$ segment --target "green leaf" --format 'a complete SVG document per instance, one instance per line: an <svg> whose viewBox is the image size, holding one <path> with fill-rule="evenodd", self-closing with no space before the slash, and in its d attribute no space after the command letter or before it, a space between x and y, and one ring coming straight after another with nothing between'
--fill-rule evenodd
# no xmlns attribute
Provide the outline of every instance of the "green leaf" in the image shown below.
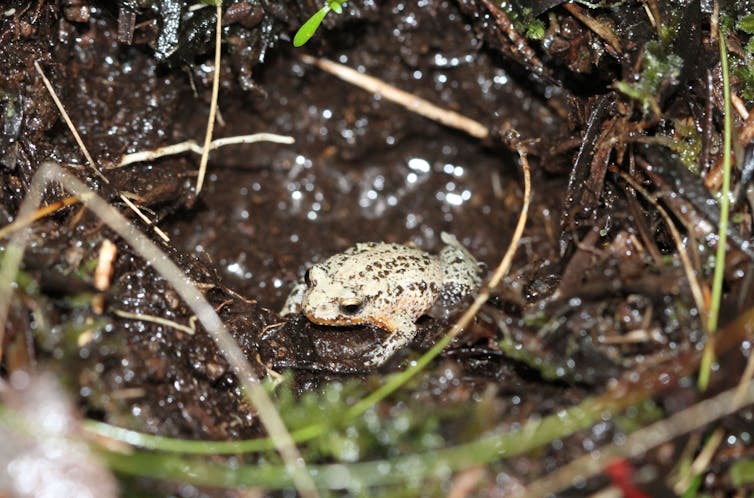
<svg viewBox="0 0 754 498"><path fill-rule="evenodd" d="M749 34L754 34L754 14L749 14L740 18L736 26L743 31Z"/></svg>
<svg viewBox="0 0 754 498"><path fill-rule="evenodd" d="M313 36L325 17L332 9L328 3L308 19L298 30L294 37L293 44L295 47L299 47L305 44Z"/></svg>
<svg viewBox="0 0 754 498"><path fill-rule="evenodd" d="M746 486L754 483L754 459L747 459L739 460L733 463L729 471L730 479L734 486L739 487Z"/></svg>
<svg viewBox="0 0 754 498"><path fill-rule="evenodd" d="M342 2L338 1L339 0L329 1L328 3L332 10L338 14L342 14L343 11L342 6Z"/></svg>

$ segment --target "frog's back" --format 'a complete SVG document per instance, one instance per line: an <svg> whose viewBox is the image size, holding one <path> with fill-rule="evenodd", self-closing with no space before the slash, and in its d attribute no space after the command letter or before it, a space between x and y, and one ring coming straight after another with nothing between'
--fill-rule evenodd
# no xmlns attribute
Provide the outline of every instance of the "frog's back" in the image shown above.
<svg viewBox="0 0 754 498"><path fill-rule="evenodd" d="M315 321L328 321L332 323L369 323L379 325L392 330L416 319L432 306L442 289L443 268L439 258L414 248L391 243L366 242L358 244L311 268L311 285L304 295L303 303L304 311Z"/></svg>
<svg viewBox="0 0 754 498"><path fill-rule="evenodd" d="M393 243L366 242L368 243L359 243L328 261L330 268L335 279L356 284L362 287L365 294L372 296L380 292L395 297L405 288L412 284L431 283L433 287L439 288L442 278L442 266L439 262L438 258L418 249Z"/></svg>

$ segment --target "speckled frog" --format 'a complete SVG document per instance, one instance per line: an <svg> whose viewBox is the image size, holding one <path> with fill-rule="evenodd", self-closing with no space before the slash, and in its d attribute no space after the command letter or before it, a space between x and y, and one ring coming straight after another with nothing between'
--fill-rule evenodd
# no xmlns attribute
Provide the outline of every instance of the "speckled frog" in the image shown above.
<svg viewBox="0 0 754 498"><path fill-rule="evenodd" d="M292 290L281 312L282 315L303 312L313 323L338 326L351 325L372 325L391 331L390 336L369 355L366 365L380 365L414 338L417 332L416 321L423 315L449 308L465 297L476 293L481 283L481 267L453 235L443 232L440 237L445 245L438 255L433 255L415 248L393 243L360 243L311 267L306 273L305 279Z"/></svg>

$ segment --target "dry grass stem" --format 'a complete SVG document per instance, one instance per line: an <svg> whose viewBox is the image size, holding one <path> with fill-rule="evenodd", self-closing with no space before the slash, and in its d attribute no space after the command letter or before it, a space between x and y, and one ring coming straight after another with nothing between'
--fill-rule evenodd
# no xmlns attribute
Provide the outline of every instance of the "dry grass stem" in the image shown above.
<svg viewBox="0 0 754 498"><path fill-rule="evenodd" d="M655 28L657 28L657 23L651 9L647 2L642 2L642 4L648 19L651 25Z"/></svg>
<svg viewBox="0 0 754 498"><path fill-rule="evenodd" d="M90 167L98 177L108 184L110 184L110 182L97 167L91 155L85 145L71 119L54 90L51 83L45 75L38 62L36 60L34 63L36 69L40 75L47 89L83 154L87 160ZM131 209L163 239L167 242L170 240L168 236L148 219L135 204L128 200L126 196L121 193L120 197L126 204Z"/></svg>
<svg viewBox="0 0 754 498"><path fill-rule="evenodd" d="M694 460L691 466L688 470L678 481L673 487L678 494L682 494L687 489L691 483L693 478L703 473L709 466L711 461L723 440L725 433L723 429L717 428L707 440L702 450ZM744 405L747 389L752 382L752 378L754 375L754 355L750 354L744 372L738 382L732 402L734 410L740 408Z"/></svg>
<svg viewBox="0 0 754 498"><path fill-rule="evenodd" d="M97 167L94 161L72 121L55 91L51 83L40 66L39 62L35 60L33 65L41 77L45 86L72 134L74 138L85 157L90 167L97 176L103 181L108 184L111 182L107 179Z"/></svg>
<svg viewBox="0 0 754 498"><path fill-rule="evenodd" d="M524 194L520 214L510 242L503 257L486 284L482 288L470 306L453 326L448 334L452 337L457 336L470 322L484 303L488 300L493 289L496 288L509 269L522 237L526 225L531 198L531 174L527 156L523 150L519 149L521 164L524 180Z"/></svg>
<svg viewBox="0 0 754 498"><path fill-rule="evenodd" d="M301 60L306 63L317 67L349 83L402 106L408 110L449 127L460 130L476 138L483 139L489 137L489 131L485 125L451 110L440 107L422 98L391 85L377 78L363 74L347 66L326 59L318 58L307 55L301 55Z"/></svg>
<svg viewBox="0 0 754 498"><path fill-rule="evenodd" d="M219 91L221 53L222 17L222 1L218 0L216 6L216 27L214 65L212 92L208 120L204 143L196 185L196 195L198 196L201 191L206 173L209 154L209 146L211 142L213 133L215 119L217 111L217 104Z"/></svg>
<svg viewBox="0 0 754 498"><path fill-rule="evenodd" d="M587 14L578 5L571 3L565 3L564 5L565 9L610 46L615 52L615 54L621 54L622 50L620 42L618 38L612 30L605 24Z"/></svg>
<svg viewBox="0 0 754 498"><path fill-rule="evenodd" d="M17 218L16 220L0 229L0 239L4 238L15 231L29 225L35 221L36 221L52 214L68 206L79 203L80 199L76 196L70 196L38 209L27 218Z"/></svg>
<svg viewBox="0 0 754 498"><path fill-rule="evenodd" d="M131 201L125 194L120 194L119 197L142 221L153 229L157 235L161 238L166 242L170 242L169 236L149 219L141 210L138 206Z"/></svg>
<svg viewBox="0 0 754 498"><path fill-rule="evenodd" d="M520 59L525 65L529 65L534 72L544 74L544 66L534 50L529 46L528 41L518 30L507 13L500 2L495 2L491 0L482 0L482 2L491 14L500 32L501 39L501 43L508 46L503 49L516 60ZM502 34L506 37L510 43L508 44L503 41Z"/></svg>
<svg viewBox="0 0 754 498"><path fill-rule="evenodd" d="M196 329L195 328L196 317L192 317L189 321L189 325L184 325L179 323L162 317L138 313L133 313L118 309L111 309L112 313L119 317L141 321L149 322L168 327L181 331L190 335L194 335Z"/></svg>
<svg viewBox="0 0 754 498"><path fill-rule="evenodd" d="M711 461L723 440L725 433L723 429L717 428L707 440L702 450L696 458L690 468L687 476L679 481L673 488L680 494L687 489L690 484L693 477L701 474L709 467ZM742 407L746 398L747 387L751 385L754 374L754 355L750 354L744 372L738 382L732 402L732 408L737 409Z"/></svg>
<svg viewBox="0 0 754 498"><path fill-rule="evenodd" d="M746 367L744 372L739 382L734 402L739 407L743 405L743 400L745 396L746 386L752 381L752 377L754 377L754 354L750 353L748 359Z"/></svg>
<svg viewBox="0 0 754 498"><path fill-rule="evenodd" d="M731 97L731 102L733 106L739 115L743 120L747 120L750 114L746 108L744 101L736 94L732 92Z"/></svg>
<svg viewBox="0 0 754 498"><path fill-rule="evenodd" d="M124 155L116 167L120 167L140 162L151 161L162 157L179 154L187 152L191 152L201 155L205 149L197 144L193 139L175 144L161 147L148 151L142 151ZM224 146L236 144L247 144L259 142L269 142L285 144L291 144L296 141L292 137L269 133L258 133L253 134L219 138L214 140L209 144L208 149L212 151Z"/></svg>
<svg viewBox="0 0 754 498"><path fill-rule="evenodd" d="M704 472L709 465L725 435L724 431L718 427L708 438L702 449L692 463L685 478L678 481L674 486L674 490L681 494L691 485L694 477L699 475ZM735 404L735 395L732 401Z"/></svg>

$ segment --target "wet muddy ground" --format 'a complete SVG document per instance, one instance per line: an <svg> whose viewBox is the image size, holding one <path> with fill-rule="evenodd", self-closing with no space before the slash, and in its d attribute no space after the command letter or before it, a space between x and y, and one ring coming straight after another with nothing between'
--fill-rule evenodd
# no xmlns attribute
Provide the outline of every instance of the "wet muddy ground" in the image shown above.
<svg viewBox="0 0 754 498"><path fill-rule="evenodd" d="M380 423L354 422L350 433L358 458L314 445L301 445L308 464L388 458L468 442L493 429L509 430L577 405L617 385L638 398L631 415L602 421L568 438L555 438L533 453L488 461L467 491L453 495L507 496L589 451L625 437L635 427L669 416L738 382L750 349L745 312L754 302L751 286L751 209L744 194L734 208L729 238L720 327L734 323L706 394L693 387L705 339L706 310L699 310L687 269L690 265L709 307L719 213L717 196L723 153L722 76L711 9L692 1L684 8L650 2L596 9L543 1L511 17L489 1L355 2L331 17L304 48L291 47L292 33L318 7L309 2L235 2L226 8L215 137L267 132L294 137L294 144L258 143L226 147L211 154L206 184L198 197L194 189L200 156L187 154L118 167L121 155L204 137L212 92L214 8L191 11L179 2L18 2L0 11L0 107L2 111L0 215L4 226L13 221L40 163L57 161L127 215L138 228L158 242L155 232L129 212L119 194L126 193L171 240L160 244L212 303L260 378L289 372L278 396L281 411L309 410L330 385L342 385L342 409L367 395L437 342L458 316L421 319L415 341L379 369L364 366L363 359L387 334L378 328L316 326L300 315L284 320L278 314L290 290L308 267L362 240L407 243L436 254L442 230L453 234L491 271L509 246L523 200L522 176L517 146L529 154L533 188L528 222L510 270L474 320L415 381L374 408ZM84 417L148 433L189 439L240 440L264 434L224 357L200 324L195 333L140 318L146 316L191 324L192 311L144 258L90 212L74 203L30 224L30 239L10 303L3 341L3 391L11 389L20 372L55 371ZM698 484L716 497L736 488L728 472L737 458L751 458L750 410L742 409L722 422L670 440L629 463L646 474L631 481L646 490L628 495L629 484L607 472L579 483L561 496L588 495L611 483L626 496L672 496L668 476L681 456L691 458L714 427L724 427L726 437ZM301 60L302 52L336 61L483 123L492 132L486 141L471 137L348 84ZM43 68L107 182L92 173L44 86L33 61ZM735 188L745 192L749 122L737 113ZM95 288L92 275L105 239L118 247L107 288ZM415 482L402 493L432 495L455 491L464 472L430 479L422 494ZM159 482L159 494L224 496L222 490ZM123 493L136 495L155 484L137 474L120 480ZM745 63L747 31L730 31L729 51ZM679 229L689 257L686 268L668 223ZM734 77L734 91L747 108L745 76ZM47 204L68 196L54 185L44 191ZM639 191L656 193L669 218ZM723 11L736 20L749 13L741 6ZM262 454L244 459L263 465L276 457ZM302 424L302 414L283 413L288 424ZM664 46L650 50L662 34Z"/></svg>

